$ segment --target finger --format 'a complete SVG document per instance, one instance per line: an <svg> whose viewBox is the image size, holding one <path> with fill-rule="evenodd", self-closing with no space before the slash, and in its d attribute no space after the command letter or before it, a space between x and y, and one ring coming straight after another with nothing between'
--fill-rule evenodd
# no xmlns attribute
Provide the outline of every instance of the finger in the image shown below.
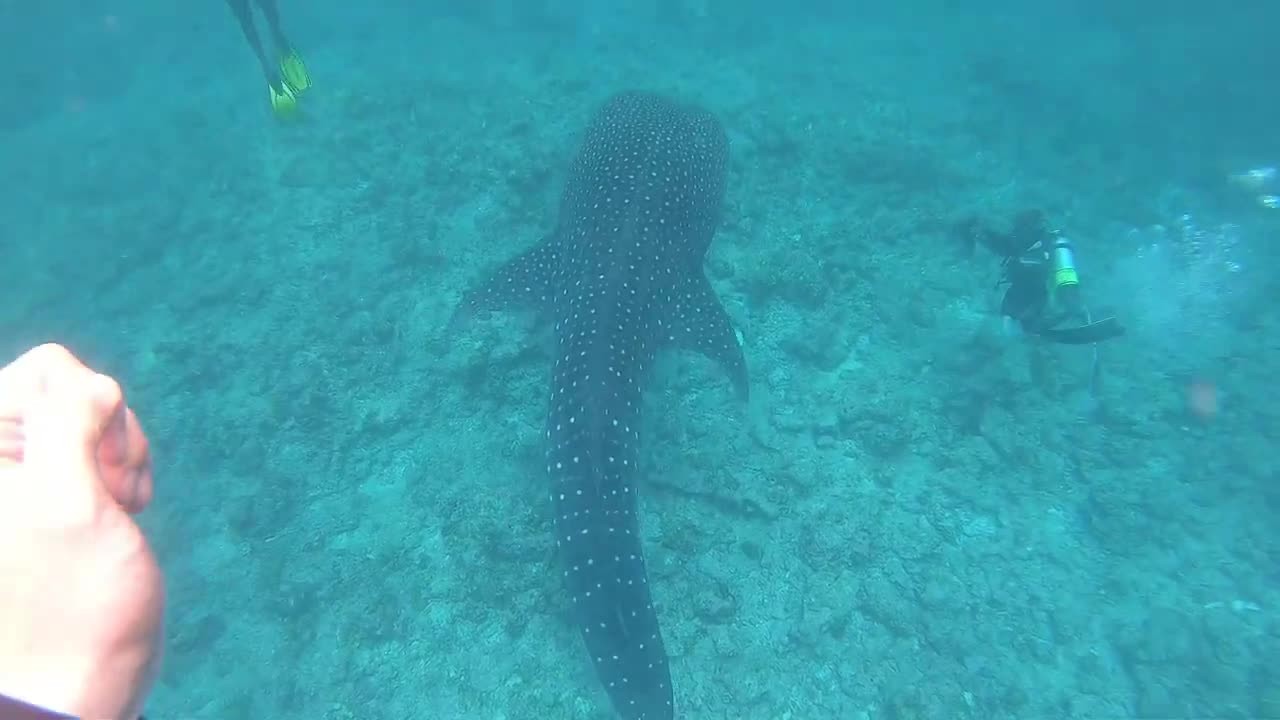
<svg viewBox="0 0 1280 720"><path fill-rule="evenodd" d="M89 521L108 503L113 504L98 475L97 450L105 430L123 406L122 394L117 383L106 376L77 372L59 372L48 375L46 386L26 412L23 474L30 485L23 489L30 500L44 505L31 508L48 518L72 522Z"/></svg>
<svg viewBox="0 0 1280 720"><path fill-rule="evenodd" d="M0 416L0 463L21 463L23 459L24 445L24 436L21 419L7 418Z"/></svg>
<svg viewBox="0 0 1280 720"><path fill-rule="evenodd" d="M19 419L39 389L50 370L64 371L76 367L84 367L66 348L53 344L45 344L29 350L0 370L0 419Z"/></svg>
<svg viewBox="0 0 1280 720"><path fill-rule="evenodd" d="M23 413L36 402L39 395L50 381L63 383L66 376L92 376L92 371L62 345L44 344L28 351L0 371L0 469L22 462L25 451ZM145 508L152 498L152 477L148 443L134 414L122 403L106 427L97 452L98 471L108 493L128 512L138 512Z"/></svg>
<svg viewBox="0 0 1280 720"><path fill-rule="evenodd" d="M44 344L31 349L0 369L0 470L12 470L23 461L25 446L24 413L41 391L50 372L59 373L90 372L65 348L55 344Z"/></svg>
<svg viewBox="0 0 1280 720"><path fill-rule="evenodd" d="M141 512L151 501L153 491L149 443L133 412L122 403L119 410L112 418L105 430L97 451L97 463L102 480L108 492L129 513Z"/></svg>

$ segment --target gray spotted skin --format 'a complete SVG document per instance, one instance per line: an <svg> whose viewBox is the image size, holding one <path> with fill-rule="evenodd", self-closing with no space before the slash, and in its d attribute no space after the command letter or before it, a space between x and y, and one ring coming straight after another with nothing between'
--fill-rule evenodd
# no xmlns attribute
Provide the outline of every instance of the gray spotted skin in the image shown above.
<svg viewBox="0 0 1280 720"><path fill-rule="evenodd" d="M626 92L611 99L590 123L564 189L557 230L539 245L512 261L463 300L462 313L526 303L547 313L554 324L555 353L546 423L546 464L554 513L554 531L573 612L599 677L618 714L627 720L662 720L674 717L669 665L649 587L638 522L637 471L642 387L656 353L667 346L701 351L726 369L741 397L747 393L747 369L735 331L701 268L720 218L728 144L723 128L708 112L652 95Z"/></svg>

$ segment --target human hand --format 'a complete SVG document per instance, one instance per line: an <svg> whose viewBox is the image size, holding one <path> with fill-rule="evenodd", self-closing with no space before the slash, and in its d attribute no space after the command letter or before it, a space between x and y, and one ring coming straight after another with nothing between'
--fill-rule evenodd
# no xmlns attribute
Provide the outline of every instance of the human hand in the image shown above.
<svg viewBox="0 0 1280 720"><path fill-rule="evenodd" d="M48 344L31 350L0 371L0 579L0 693L54 710L88 718L137 718L160 664L164 594L162 574L144 535L128 513L141 511L151 499L152 483L148 443L135 416L126 406L118 383L85 367L66 348Z"/></svg>

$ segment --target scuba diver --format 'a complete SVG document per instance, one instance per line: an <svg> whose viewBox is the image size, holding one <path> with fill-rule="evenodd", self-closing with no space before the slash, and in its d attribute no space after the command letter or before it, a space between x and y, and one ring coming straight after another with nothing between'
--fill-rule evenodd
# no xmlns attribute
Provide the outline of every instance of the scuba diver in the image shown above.
<svg viewBox="0 0 1280 720"><path fill-rule="evenodd" d="M1074 249L1069 238L1057 231L1049 229L1041 211L1031 210L1018 214L1011 233L999 233L983 226L975 219L968 219L958 227L961 238L970 248L980 243L1002 258L1002 274L995 287L1007 286L1001 302L1001 313L1007 328L1018 327L1024 334L1062 345L1093 345L1094 356L1090 382L1091 388L1096 384L1098 371L1097 344L1123 335L1126 331L1115 317L1094 318L1083 300Z"/></svg>
<svg viewBox="0 0 1280 720"><path fill-rule="evenodd" d="M276 0L254 0L261 12L271 33L277 63L269 62L256 29L249 0L226 0L236 17L248 43L258 58L268 85L273 112L279 117L290 117L296 112L298 97L311 86L311 80L304 63L281 29Z"/></svg>
<svg viewBox="0 0 1280 720"><path fill-rule="evenodd" d="M1011 233L999 233L983 226L973 218L960 225L960 236L970 245L981 243L1002 258L1002 276L995 287L1008 286L1000 306L1007 324L1015 321L1024 333L1062 344L1076 345L1098 343L1124 334L1124 329L1114 317L1094 320L1082 299L1073 246L1069 238L1048 228L1041 211L1031 210L1018 214Z"/></svg>

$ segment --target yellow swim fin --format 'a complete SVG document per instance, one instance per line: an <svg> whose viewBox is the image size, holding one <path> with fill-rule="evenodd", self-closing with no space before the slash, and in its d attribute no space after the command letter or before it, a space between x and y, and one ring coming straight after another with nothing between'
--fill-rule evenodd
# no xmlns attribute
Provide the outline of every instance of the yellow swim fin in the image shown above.
<svg viewBox="0 0 1280 720"><path fill-rule="evenodd" d="M290 49L281 56L280 63L280 74L288 88L296 95L300 94L311 87L312 82L304 62L295 50Z"/></svg>
<svg viewBox="0 0 1280 720"><path fill-rule="evenodd" d="M287 83L281 83L279 87L269 83L270 101L274 114L281 119L291 118L297 114L297 96Z"/></svg>

